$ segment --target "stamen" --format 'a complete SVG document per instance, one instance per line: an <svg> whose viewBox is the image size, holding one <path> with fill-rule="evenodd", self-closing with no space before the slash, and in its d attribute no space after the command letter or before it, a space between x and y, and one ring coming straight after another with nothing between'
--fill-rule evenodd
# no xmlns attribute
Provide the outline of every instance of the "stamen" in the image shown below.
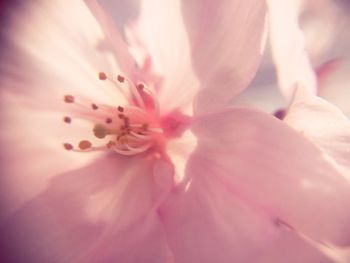
<svg viewBox="0 0 350 263"><path fill-rule="evenodd" d="M144 89L144 85L141 83L140 82L137 86L137 88L140 92L141 91Z"/></svg>
<svg viewBox="0 0 350 263"><path fill-rule="evenodd" d="M123 76L119 75L118 74L117 79L120 83L124 83L125 78Z"/></svg>
<svg viewBox="0 0 350 263"><path fill-rule="evenodd" d="M119 75L117 77L117 81L113 80L113 79L108 77L105 72L99 72L99 74L98 76L100 80L106 80L110 81L113 85L119 89L119 90L127 100L130 99L128 95L120 84L120 83L124 83L125 78L123 76Z"/></svg>
<svg viewBox="0 0 350 263"><path fill-rule="evenodd" d="M73 149L73 146L72 145L68 143L64 143L63 146L65 149L69 151Z"/></svg>
<svg viewBox="0 0 350 263"><path fill-rule="evenodd" d="M92 145L90 141L86 140L82 140L84 141L80 141L78 147L82 150L88 149L91 148Z"/></svg>
<svg viewBox="0 0 350 263"><path fill-rule="evenodd" d="M159 102L156 96L150 89L144 88L143 88L142 92L148 93L148 95L152 98L155 114L156 112L156 116L160 116L160 107Z"/></svg>
<svg viewBox="0 0 350 263"><path fill-rule="evenodd" d="M106 80L107 79L107 75L103 72L99 72L99 79L102 80Z"/></svg>
<svg viewBox="0 0 350 263"><path fill-rule="evenodd" d="M132 147L128 145L125 146L128 148L129 151L135 152L133 153L137 154L135 153L140 153L145 151L149 149L152 145L152 143L147 143L149 144L146 144L140 147Z"/></svg>
<svg viewBox="0 0 350 263"><path fill-rule="evenodd" d="M127 150L123 150L113 147L115 148L112 148L114 151L120 154L127 156L129 156L137 154L137 153Z"/></svg>
<svg viewBox="0 0 350 263"><path fill-rule="evenodd" d="M132 110L133 114L137 114L141 117L143 117L148 118L148 114L143 110L137 107L133 106L128 106L126 107L129 113L130 112L131 112Z"/></svg>
<svg viewBox="0 0 350 263"><path fill-rule="evenodd" d="M124 117L123 121L124 119L124 124L126 128L129 127L130 121L128 117Z"/></svg>
<svg viewBox="0 0 350 263"><path fill-rule="evenodd" d="M142 108L145 109L145 104L139 91L137 87L135 87L135 85L129 80L128 80L131 91L134 96L136 100L138 105Z"/></svg>
<svg viewBox="0 0 350 263"><path fill-rule="evenodd" d="M70 95L65 95L64 98L64 102L67 103L74 103L75 99L74 96Z"/></svg>
<svg viewBox="0 0 350 263"><path fill-rule="evenodd" d="M66 115L63 119L64 122L67 123L71 123L71 118L67 116Z"/></svg>
<svg viewBox="0 0 350 263"><path fill-rule="evenodd" d="M70 116L64 116L62 120L66 123L71 123L73 119L78 118L88 119L94 123L93 132L94 136L100 139L105 139L100 146L92 145L91 140L81 140L76 146L69 143L63 143L64 149L75 152L87 152L110 149L124 155L133 155L144 152L151 148L162 133L163 129L159 127L157 118L159 115L159 105L156 97L147 87L145 83L139 82L135 83L126 77L119 75L113 79L107 76L106 72L99 72L97 77L101 80L107 80L109 85L111 84L119 90L125 96L127 103L116 107L117 111L108 105L100 104L96 104L90 101L78 99L71 95L64 95L64 103L73 103L76 107L80 108L77 114ZM93 114L92 110L96 111Z"/></svg>
<svg viewBox="0 0 350 263"><path fill-rule="evenodd" d="M95 126L93 130L94 135L98 138L102 139L105 138L108 133L108 131L103 125L99 124L95 125Z"/></svg>
<svg viewBox="0 0 350 263"><path fill-rule="evenodd" d="M129 133L136 138L136 139L144 141L146 140L150 140L151 138L151 136L142 134L141 132L136 133L134 132Z"/></svg>

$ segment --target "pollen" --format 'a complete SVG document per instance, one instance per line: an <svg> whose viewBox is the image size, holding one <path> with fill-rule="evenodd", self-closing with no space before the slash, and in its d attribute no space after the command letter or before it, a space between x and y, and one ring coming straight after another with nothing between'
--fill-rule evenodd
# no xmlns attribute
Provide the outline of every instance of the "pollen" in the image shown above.
<svg viewBox="0 0 350 263"><path fill-rule="evenodd" d="M72 145L68 143L64 143L63 146L65 149L69 151L73 149L73 146Z"/></svg>
<svg viewBox="0 0 350 263"><path fill-rule="evenodd" d="M63 121L66 123L71 123L71 121L72 121L70 117L66 116L63 118Z"/></svg>
<svg viewBox="0 0 350 263"><path fill-rule="evenodd" d="M137 86L138 91L139 90L143 90L144 89L144 85L141 83L140 82Z"/></svg>
<svg viewBox="0 0 350 263"><path fill-rule="evenodd" d="M92 132L93 136L99 139L98 145L92 145L93 138L87 138L78 142L73 144L67 143L62 143L65 150L76 152L86 152L110 150L120 154L128 156L139 154L154 148L153 146L161 140L164 135L159 120L159 103L153 92L143 83L133 81L122 75L107 76L106 72L97 72L99 80L106 80L108 87L112 86L117 88L121 95L125 97L124 105L116 105L97 104L92 101L85 98L80 100L72 95L68 94L63 97L65 103L71 103L77 110L71 115L62 118L65 123L70 123L76 118L86 120L92 124ZM74 122L74 125L79 125L80 121Z"/></svg>
<svg viewBox="0 0 350 263"><path fill-rule="evenodd" d="M75 101L75 100L74 96L70 95L65 95L64 98L64 102L67 103L74 103Z"/></svg>
<svg viewBox="0 0 350 263"><path fill-rule="evenodd" d="M91 148L92 145L90 141L86 140L81 140L83 141L80 141L78 146L81 150L85 150Z"/></svg>
<svg viewBox="0 0 350 263"><path fill-rule="evenodd" d="M123 76L119 75L118 74L117 79L120 83L123 83L125 79Z"/></svg>
<svg viewBox="0 0 350 263"><path fill-rule="evenodd" d="M107 75L103 72L99 72L99 79L102 80L106 80L107 79Z"/></svg>
<svg viewBox="0 0 350 263"><path fill-rule="evenodd" d="M99 124L95 125L95 126L93 130L94 135L98 138L102 139L105 138L108 133L107 129L105 128L106 127L100 124Z"/></svg>

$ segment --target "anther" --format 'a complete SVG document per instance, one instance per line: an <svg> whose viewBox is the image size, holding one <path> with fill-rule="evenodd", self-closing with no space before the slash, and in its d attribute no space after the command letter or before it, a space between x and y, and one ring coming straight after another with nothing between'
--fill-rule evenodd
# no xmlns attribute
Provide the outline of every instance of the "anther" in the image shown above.
<svg viewBox="0 0 350 263"><path fill-rule="evenodd" d="M123 83L125 79L123 76L119 75L118 74L117 79L120 83Z"/></svg>
<svg viewBox="0 0 350 263"><path fill-rule="evenodd" d="M91 104L91 106L93 110L97 110L98 108L99 107L95 104Z"/></svg>
<svg viewBox="0 0 350 263"><path fill-rule="evenodd" d="M78 147L82 150L88 149L91 148L92 145L90 141L85 140L81 140L83 141L80 141Z"/></svg>
<svg viewBox="0 0 350 263"><path fill-rule="evenodd" d="M143 90L144 89L144 85L141 83L140 82L137 86L138 91L139 90Z"/></svg>
<svg viewBox="0 0 350 263"><path fill-rule="evenodd" d="M99 79L102 80L106 80L107 79L107 75L103 72L99 72Z"/></svg>
<svg viewBox="0 0 350 263"><path fill-rule="evenodd" d="M99 124L95 125L95 126L93 130L94 135L98 138L102 139L106 137L107 133L108 134L106 129L103 125Z"/></svg>
<svg viewBox="0 0 350 263"><path fill-rule="evenodd" d="M117 109L119 112L124 112L124 108L122 106L118 106Z"/></svg>
<svg viewBox="0 0 350 263"><path fill-rule="evenodd" d="M64 122L67 123L71 123L71 118L67 116L66 115L63 119Z"/></svg>
<svg viewBox="0 0 350 263"><path fill-rule="evenodd" d="M70 95L65 95L64 98L64 102L67 103L74 103L75 99L74 96Z"/></svg>
<svg viewBox="0 0 350 263"><path fill-rule="evenodd" d="M69 151L73 149L73 146L72 145L68 143L64 143L63 146L65 149Z"/></svg>
<svg viewBox="0 0 350 263"><path fill-rule="evenodd" d="M108 124L112 123L112 119L111 118L107 118L106 121L107 125Z"/></svg>

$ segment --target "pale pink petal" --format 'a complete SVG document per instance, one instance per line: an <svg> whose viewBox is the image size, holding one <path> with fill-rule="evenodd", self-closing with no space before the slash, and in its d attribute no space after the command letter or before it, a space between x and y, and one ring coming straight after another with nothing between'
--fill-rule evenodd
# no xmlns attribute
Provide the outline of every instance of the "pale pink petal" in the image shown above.
<svg viewBox="0 0 350 263"><path fill-rule="evenodd" d="M108 155L83 168L60 175L54 178L47 189L35 198L28 202L1 225L2 240L7 240L0 251L7 252L1 256L8 260L3 262L129 262L163 262L170 254L157 216L152 209L154 197L153 161L142 158L128 158L112 155Z"/></svg>
<svg viewBox="0 0 350 263"><path fill-rule="evenodd" d="M334 67L330 69L331 72L325 76L323 74L319 82L319 95L335 105L339 108L348 116L350 116L350 104L349 106L350 88L349 84L350 78L350 61L348 57L346 57L338 62L338 64L334 65L337 61L327 65L329 67Z"/></svg>
<svg viewBox="0 0 350 263"><path fill-rule="evenodd" d="M123 99L117 89L107 82L103 82L98 79L98 73L103 70L110 76L115 78L119 74L123 73L124 68L129 68L129 64L134 64L130 57L120 56L121 53L125 54L126 47L122 39L114 40L117 50L110 50L111 41L105 35L104 30L84 3L80 1L75 1L71 3L65 3L58 1L39 0L23 3L10 10L7 15L9 23L7 27L2 28L1 32L4 40L4 50L0 66L1 74L1 83L5 90L21 91L23 95L30 94L31 102L46 106L60 102L63 95L68 94L86 96L99 102L112 102L117 103ZM118 36L117 32L113 33Z"/></svg>
<svg viewBox="0 0 350 263"><path fill-rule="evenodd" d="M294 263L298 262L307 263L337 263L333 260L324 253L294 232L290 231L286 231L281 233L280 237L273 242L261 255L257 256L257 259L250 262L255 263Z"/></svg>
<svg viewBox="0 0 350 263"><path fill-rule="evenodd" d="M289 109L284 121L292 127L303 134L318 146L333 165L350 181L350 123L347 117L335 106L323 99L307 92L300 86L297 91L293 102Z"/></svg>
<svg viewBox="0 0 350 263"><path fill-rule="evenodd" d="M49 179L56 175L65 171L79 167L96 157L96 154L85 154L69 152L63 148L63 143L69 142L76 143L83 139L91 137L91 125L74 120L70 125L63 122L63 113L48 111L41 111L28 106L24 100L16 95L9 96L1 94L1 113L2 131L0 137L1 152L0 157L1 168L0 187L0 203L1 209L0 216L1 218L35 196L47 186Z"/></svg>
<svg viewBox="0 0 350 263"><path fill-rule="evenodd" d="M162 197L167 195L170 191L172 188L174 184L174 166L171 162L160 159L155 162L153 169L154 181L156 186L155 186L158 191L159 197L160 197L159 201L162 201Z"/></svg>
<svg viewBox="0 0 350 263"><path fill-rule="evenodd" d="M327 244L323 245L322 244L319 248L322 252L328 256L328 257L333 259L335 263L346 263L350 262L350 247L339 247Z"/></svg>
<svg viewBox="0 0 350 263"><path fill-rule="evenodd" d="M186 173L186 168L191 156L196 148L197 144L197 139L191 131L187 130L180 136L169 141L166 147L166 151L171 161L174 165L174 179L176 183L179 183L185 179Z"/></svg>
<svg viewBox="0 0 350 263"><path fill-rule="evenodd" d="M190 160L187 170L191 175L191 179L181 185L176 190L159 210L160 217L163 223L169 245L174 255L175 261L183 263L201 262L205 263L218 262L222 263L241 262L248 262L263 250L275 236L278 230L274 226L272 222L266 214L255 211L236 198L236 193L230 190L228 185L226 185L221 182L211 174L206 172L210 164L210 160L207 161L208 165L202 163L203 161L195 157Z"/></svg>
<svg viewBox="0 0 350 263"><path fill-rule="evenodd" d="M198 89L201 88L196 107L199 112L210 111L225 104L235 95L246 87L254 75L259 62L263 43L263 39L265 15L265 6L263 1L250 0L245 2L235 1L222 1L218 2L206 1L175 1L167 2L156 0L142 1L140 18L134 28L140 36L140 46L144 45L146 49L144 53L150 53L151 64L156 74L162 78L158 81L161 105L166 110L190 103Z"/></svg>
<svg viewBox="0 0 350 263"><path fill-rule="evenodd" d="M192 128L198 139L198 146L191 158L191 162L198 165L188 164L187 173L195 180L201 180L202 177L209 176L231 187L239 199L244 201L251 206L270 215L273 221L275 217L283 221L314 239L327 241L342 245L349 244L350 196L350 188L349 181L343 177L341 172L332 165L321 150L305 137L274 117L258 111L245 109L229 109L223 112L204 117ZM194 170L200 167L200 172Z"/></svg>
<svg viewBox="0 0 350 263"><path fill-rule="evenodd" d="M182 6L180 0L171 1L153 0L140 1L140 15L135 23L130 25L130 29L128 33L130 45L141 66L149 68L142 73L141 78L152 86L158 95L160 102L160 107L164 113L180 106L184 107L190 105L199 87L197 79L194 74L191 63L190 45L182 15Z"/></svg>
<svg viewBox="0 0 350 263"><path fill-rule="evenodd" d="M85 4L80 1L67 2L46 0L23 1L19 4L10 7L5 15L8 26L1 28L2 49L0 64L1 108L2 132L0 136L1 146L1 204L4 208L2 212L6 213L40 192L46 185L49 178L64 171L81 165L91 158L89 154L84 156L66 153L61 144L65 142L77 142L91 135L92 126L80 126L80 122L73 120L72 125L65 125L62 120L64 116L72 113L72 107L63 102L63 95L70 94L74 95L77 99L87 99L97 103L109 103L113 106L126 100L110 83L99 81L97 72L104 71L111 74L119 74L126 65L132 63L123 56L121 61L116 61L112 51L103 48L109 43L105 38L104 32ZM117 47L122 53L125 48L125 44L119 40Z"/></svg>
<svg viewBox="0 0 350 263"><path fill-rule="evenodd" d="M130 54L127 46L124 41L121 34L118 30L116 25L108 12L107 13L99 3L98 0L84 0L84 1L98 21L105 35L106 42L110 45L104 48L110 48L119 64L122 70L126 73L129 78L135 77L135 70L134 59ZM118 6L119 9L123 8L125 9L127 5L126 4ZM127 10L122 10L125 12ZM120 2L117 3L120 4Z"/></svg>
<svg viewBox="0 0 350 263"><path fill-rule="evenodd" d="M243 1L227 0L223 1L199 0L194 0L190 1L183 1L183 14L191 45L191 53L192 63L196 73L200 80L201 90L197 98L196 107L197 112L205 112L212 111L224 105L245 88L254 76L264 48L265 19L266 11L264 1L255 0Z"/></svg>
<svg viewBox="0 0 350 263"><path fill-rule="evenodd" d="M273 59L276 66L279 86L283 94L288 101L292 100L295 84L298 83L307 87L312 91L316 93L316 81L312 67L311 67L308 55L305 49L304 36L299 24L299 9L301 4L301 0L290 0L286 1L272 0L268 1L270 33L270 41Z"/></svg>
<svg viewBox="0 0 350 263"><path fill-rule="evenodd" d="M312 62L318 64L328 58L329 60L329 55L334 55L332 49L342 50L344 38L343 32L346 27L343 26L347 15L346 13L345 2L342 6L341 1L327 0L301 0L302 4L299 13L300 26L303 32L305 40L305 48L310 57Z"/></svg>

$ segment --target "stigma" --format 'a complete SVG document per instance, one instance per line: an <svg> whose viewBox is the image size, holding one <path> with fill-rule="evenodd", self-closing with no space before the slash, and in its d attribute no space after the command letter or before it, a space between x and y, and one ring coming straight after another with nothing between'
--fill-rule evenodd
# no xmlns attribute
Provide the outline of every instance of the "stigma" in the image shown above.
<svg viewBox="0 0 350 263"><path fill-rule="evenodd" d="M74 125L74 119L83 119L91 122L91 136L99 142L97 145L87 138L83 138L79 141L74 143L63 143L64 149L68 151L80 152L103 151L113 151L122 155L134 155L143 153L153 148L163 140L164 134L160 121L159 103L156 97L146 84L141 82L134 83L129 79L123 76L119 75L114 79L109 77L105 72L100 72L96 75L100 81L108 81L114 88L119 89L120 93L124 96L127 102L125 105L110 105L100 104L90 101L84 101L70 94L63 95L63 101L73 107L72 111L72 115L63 117L63 122L70 125Z"/></svg>

